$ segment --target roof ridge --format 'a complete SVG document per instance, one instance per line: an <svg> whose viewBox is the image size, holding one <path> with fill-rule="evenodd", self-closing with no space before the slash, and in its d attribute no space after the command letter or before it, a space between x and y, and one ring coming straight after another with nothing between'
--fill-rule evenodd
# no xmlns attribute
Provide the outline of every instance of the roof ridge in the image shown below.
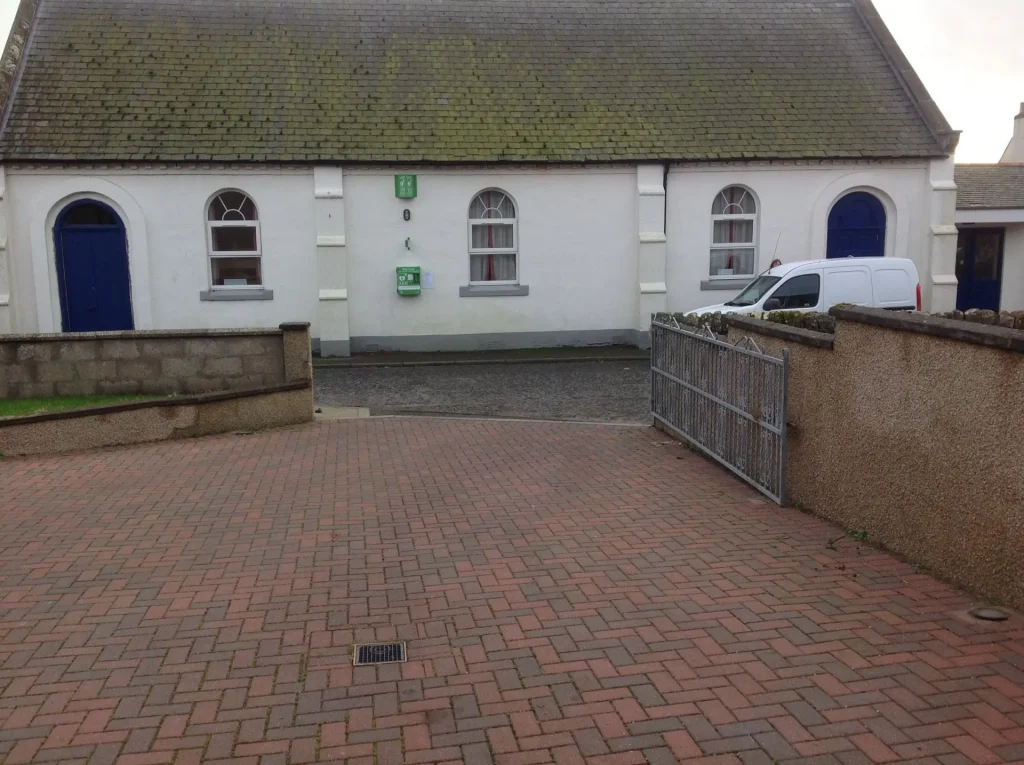
<svg viewBox="0 0 1024 765"><path fill-rule="evenodd" d="M905 91L908 97L942 150L949 156L955 152L962 131L954 130L944 116L871 0L853 0L853 5L858 15L862 19Z"/></svg>

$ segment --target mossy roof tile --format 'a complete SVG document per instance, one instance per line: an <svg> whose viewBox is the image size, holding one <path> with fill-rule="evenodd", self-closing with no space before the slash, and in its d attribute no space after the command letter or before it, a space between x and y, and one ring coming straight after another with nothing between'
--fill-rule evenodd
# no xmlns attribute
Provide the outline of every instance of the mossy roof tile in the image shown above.
<svg viewBox="0 0 1024 765"><path fill-rule="evenodd" d="M170 161L203 156L275 161L564 161L661 159L939 156L945 153L851 0L314 0L23 0L36 8L32 35L0 144L0 155L11 160L119 160L136 157Z"/></svg>

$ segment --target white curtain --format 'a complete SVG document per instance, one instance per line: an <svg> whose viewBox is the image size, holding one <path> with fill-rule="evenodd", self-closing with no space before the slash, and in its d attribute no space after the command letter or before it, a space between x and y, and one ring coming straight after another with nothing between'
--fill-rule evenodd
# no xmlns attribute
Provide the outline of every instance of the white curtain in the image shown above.
<svg viewBox="0 0 1024 765"><path fill-rule="evenodd" d="M714 222L714 244L720 244L749 244L754 242L754 220L738 220L719 220Z"/></svg>
<svg viewBox="0 0 1024 765"><path fill-rule="evenodd" d="M754 247L756 204L751 194L741 187L727 187L716 197L712 210L713 215L723 217L713 221L713 247L710 254L710 275L715 276L736 276L753 274L756 251ZM720 245L733 245L726 249Z"/></svg>
<svg viewBox="0 0 1024 765"><path fill-rule="evenodd" d="M471 205L470 216L471 221L495 220L495 223L473 223L471 233L471 247L472 251L489 250L515 250L514 222L515 209L511 201L503 192L492 190L483 192L476 197ZM516 256L515 252L493 253L476 253L471 255L471 281L477 282L498 281L515 281L517 277L516 268Z"/></svg>
<svg viewBox="0 0 1024 765"><path fill-rule="evenodd" d="M477 282L494 281L514 281L516 277L516 254L491 254L487 255L471 255L471 281Z"/></svg>
<svg viewBox="0 0 1024 765"><path fill-rule="evenodd" d="M496 253L494 254L475 254L471 256L471 281L514 281L516 277L516 255L512 253ZM472 249L477 250L500 249L512 249L514 245L514 230L511 224L484 224L472 226Z"/></svg>
<svg viewBox="0 0 1024 765"><path fill-rule="evenodd" d="M710 275L715 276L750 275L754 274L754 260L755 250L751 248L737 248L735 249L717 249L711 250L711 266Z"/></svg>
<svg viewBox="0 0 1024 765"><path fill-rule="evenodd" d="M512 249L514 245L514 233L512 224L488 224L486 225L474 225L472 232L472 249Z"/></svg>

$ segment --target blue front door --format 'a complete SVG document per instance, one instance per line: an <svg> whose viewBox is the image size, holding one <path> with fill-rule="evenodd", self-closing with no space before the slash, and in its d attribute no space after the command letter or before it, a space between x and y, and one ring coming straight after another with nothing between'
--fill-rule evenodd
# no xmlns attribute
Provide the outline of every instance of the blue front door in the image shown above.
<svg viewBox="0 0 1024 765"><path fill-rule="evenodd" d="M1004 229L963 229L958 236L956 267L956 275L958 280L957 309L963 311L974 308L998 311L1000 304L1004 233Z"/></svg>
<svg viewBox="0 0 1024 765"><path fill-rule="evenodd" d="M108 206L92 200L84 200L70 204L60 213L54 230L57 273L62 313L62 329L66 332L83 332L129 330L134 328L132 310L126 234L124 225L118 215Z"/></svg>
<svg viewBox="0 0 1024 765"><path fill-rule="evenodd" d="M882 202L872 194L865 192L853 192L841 198L833 207L829 215L828 228L827 258L862 257L881 257L885 255L886 215Z"/></svg>

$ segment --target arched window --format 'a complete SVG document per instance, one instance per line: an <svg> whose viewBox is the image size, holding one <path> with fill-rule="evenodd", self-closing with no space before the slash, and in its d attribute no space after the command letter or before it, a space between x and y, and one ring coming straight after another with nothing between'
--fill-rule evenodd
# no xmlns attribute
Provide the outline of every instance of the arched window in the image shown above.
<svg viewBox="0 0 1024 765"><path fill-rule="evenodd" d="M517 223L515 206L511 198L502 190L491 189L480 192L470 204L469 219L470 284L516 284L518 279L517 260Z"/></svg>
<svg viewBox="0 0 1024 765"><path fill-rule="evenodd" d="M746 277L754 276L757 259L757 203L751 191L740 186L729 186L716 195L712 208L712 241L710 255L710 277L715 278Z"/></svg>
<svg viewBox="0 0 1024 765"><path fill-rule="evenodd" d="M209 204L207 212L208 241L212 288L235 288L258 287L262 285L260 228L256 206L249 196L239 190L225 190L217 194Z"/></svg>

